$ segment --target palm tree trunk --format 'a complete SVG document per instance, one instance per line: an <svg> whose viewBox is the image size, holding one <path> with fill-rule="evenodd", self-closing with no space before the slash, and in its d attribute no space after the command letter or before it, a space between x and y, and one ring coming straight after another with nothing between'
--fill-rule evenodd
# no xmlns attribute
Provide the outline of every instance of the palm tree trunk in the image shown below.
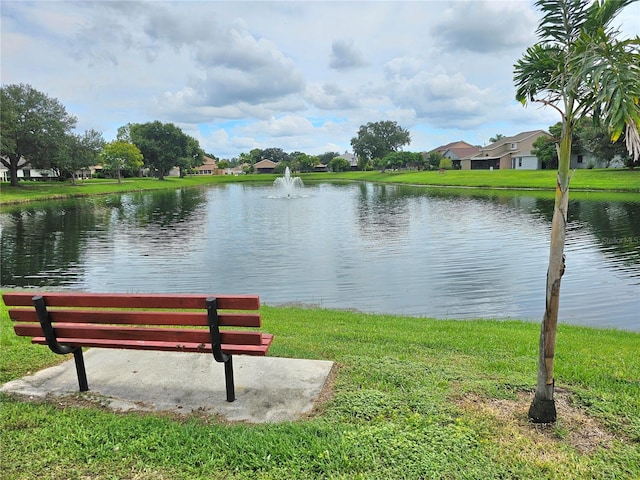
<svg viewBox="0 0 640 480"><path fill-rule="evenodd" d="M565 121L564 130L559 150L559 162L550 248L549 264L547 274L546 297L545 311L542 322L539 346L539 356L536 392L528 413L529 419L536 423L550 423L556 421L556 412L554 396L554 378L553 374L561 279L565 269L564 247L565 243L569 193L569 171L571 148L571 124Z"/></svg>

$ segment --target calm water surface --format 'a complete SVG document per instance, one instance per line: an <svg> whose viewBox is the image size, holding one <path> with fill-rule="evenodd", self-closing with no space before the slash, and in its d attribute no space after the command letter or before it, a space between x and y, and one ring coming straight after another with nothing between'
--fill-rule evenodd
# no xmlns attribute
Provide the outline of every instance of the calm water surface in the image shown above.
<svg viewBox="0 0 640 480"><path fill-rule="evenodd" d="M515 318L539 321L543 311L553 199L531 195L473 196L430 189L361 183L306 185L298 198L280 198L272 187L240 184L72 200L5 208L0 214L3 287L41 287L88 291L246 293L258 293L265 304L299 303L372 312L448 318ZM568 266L561 287L560 322L640 331L640 202L571 201L566 253Z"/></svg>

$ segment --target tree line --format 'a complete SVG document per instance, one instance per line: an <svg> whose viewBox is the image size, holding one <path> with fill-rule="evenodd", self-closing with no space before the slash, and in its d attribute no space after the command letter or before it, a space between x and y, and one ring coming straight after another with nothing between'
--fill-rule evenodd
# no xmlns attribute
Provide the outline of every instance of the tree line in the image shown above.
<svg viewBox="0 0 640 480"><path fill-rule="evenodd" d="M298 151L287 153L280 148L254 149L228 161L204 152L197 139L186 134L174 124L155 121L142 124L130 123L119 128L115 141L106 142L100 132L92 129L80 134L74 133L77 121L59 101L25 84L14 84L1 87L1 143L0 161L9 170L11 185L17 186L19 181L18 170L30 168L52 172L55 177L62 179L67 178L74 182L78 171L101 164L103 174L112 176L120 182L122 176L137 176L144 169L162 180L173 168L178 167L181 177L194 171L208 156L217 161L219 169L243 165L246 173L255 172L255 164L266 159L277 163L276 173L281 173L288 167L295 172L313 172L318 165L326 165L333 172L347 171L353 168L350 161L331 151L315 156ZM395 122L383 121L364 124L350 143L358 158L357 165L362 170L377 168L428 168L430 162L419 153L401 151L401 147L410 143L410 133ZM431 159L431 165L438 168L440 159Z"/></svg>
<svg viewBox="0 0 640 480"><path fill-rule="evenodd" d="M221 169L242 165L245 173L253 173L257 162L267 159L276 163L275 173L283 173L288 166L292 172L313 172L318 165L325 165L333 173L352 170L352 163L337 152L329 151L316 156L297 151L288 153L280 148L255 149L231 159L222 159L204 152L197 139L186 134L174 124L155 121L142 124L129 124L119 127L115 141L105 142L101 133L91 129L81 134L73 133L77 121L57 99L52 98L26 84L1 86L1 162L10 172L11 185L18 186L18 169L31 168L53 172L57 178L67 178L74 182L77 172L95 165L102 165L102 175L108 175L120 181L122 176L138 176L144 169L161 180L176 166L183 177L204 163L205 155L213 158ZM411 142L410 132L393 121L381 121L364 124L350 141L359 170L414 169L452 169L452 161L435 150L426 154L401 150ZM574 131L573 149L583 146L607 164L618 154L631 169L638 164L627 154L623 135L613 143L605 127L581 122ZM544 168L557 168L558 160L557 149L563 126L559 123L549 128L552 138L542 137L535 142L533 153L541 159ZM504 137L499 133L492 141Z"/></svg>
<svg viewBox="0 0 640 480"><path fill-rule="evenodd" d="M104 173L113 175L120 181L121 175L136 175L144 167L162 179L174 167L178 166L182 173L202 164L204 159L204 153L196 139L186 134L173 124L156 121L143 124L129 124L119 129L117 139L107 144L100 132L92 129L81 134L73 133L78 119L68 113L59 101L25 84L2 85L1 91L0 125L1 143L0 160L10 173L11 185L18 186L18 169L31 168L53 171L57 178L69 178L74 183L77 172L98 164L102 165Z"/></svg>

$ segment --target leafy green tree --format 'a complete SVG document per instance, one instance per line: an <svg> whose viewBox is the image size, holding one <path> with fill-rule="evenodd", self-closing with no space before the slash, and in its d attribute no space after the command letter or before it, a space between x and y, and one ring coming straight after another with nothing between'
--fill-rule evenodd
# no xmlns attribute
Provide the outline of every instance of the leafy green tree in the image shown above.
<svg viewBox="0 0 640 480"><path fill-rule="evenodd" d="M433 151L429 153L428 158L428 164L430 169L438 169L440 165L441 159L445 158L440 152L436 151Z"/></svg>
<svg viewBox="0 0 640 480"><path fill-rule="evenodd" d="M280 148L269 148L262 150L262 151L260 160L265 159L270 160L276 163L278 163L288 158L288 155Z"/></svg>
<svg viewBox="0 0 640 480"><path fill-rule="evenodd" d="M127 123L127 124L118 128L117 131L116 140L119 141L125 142L132 143L131 130L132 125L131 123Z"/></svg>
<svg viewBox="0 0 640 480"><path fill-rule="evenodd" d="M64 146L59 150L56 158L52 160L51 166L59 172L59 176L65 176L71 179L71 183L75 184L75 177L78 170L85 169L97 164L99 154L105 143L101 133L91 129L81 135L75 134L71 134L67 135Z"/></svg>
<svg viewBox="0 0 640 480"><path fill-rule="evenodd" d="M629 40L617 40L619 32L610 26L617 14L632 0L604 0L591 3L583 0L537 0L536 5L543 13L537 32L540 41L528 49L514 67L514 81L516 88L516 98L525 105L529 102L539 102L554 109L560 114L562 125L558 156L558 171L547 278L545 310L540 331L537 387L528 415L533 422L546 423L556 421L554 393L554 363L561 278L565 269L564 251L569 194L569 170L573 133L578 121L589 115L601 122L608 130L613 141L617 140L626 129L627 150L637 159L640 154L640 106L638 102L640 95L639 69L640 61L640 38Z"/></svg>
<svg viewBox="0 0 640 480"><path fill-rule="evenodd" d="M258 148L255 148L250 151L243 161L245 161L253 165L257 163L263 159L263 158L262 154L263 150Z"/></svg>
<svg viewBox="0 0 640 480"><path fill-rule="evenodd" d="M490 143L494 143L506 137L502 134L499 133L489 139Z"/></svg>
<svg viewBox="0 0 640 480"><path fill-rule="evenodd" d="M345 172L350 170L350 163L347 159L337 156L330 160L328 164L329 169L334 172Z"/></svg>
<svg viewBox="0 0 640 480"><path fill-rule="evenodd" d="M411 168L415 168L421 170L427 168L428 164L427 158L423 154L419 152L409 152L410 156L406 159L405 166Z"/></svg>
<svg viewBox="0 0 640 480"><path fill-rule="evenodd" d="M329 165L330 162L335 158L340 156L340 152L332 152L328 151L317 156L318 160L318 162L325 165Z"/></svg>
<svg viewBox="0 0 640 480"><path fill-rule="evenodd" d="M177 165L180 170L180 177L183 178L187 172L192 172L204 163L204 152L200 147L198 140L186 134L186 143L184 155L178 159Z"/></svg>
<svg viewBox="0 0 640 480"><path fill-rule="evenodd" d="M413 152L397 151L399 152L391 152L381 159L373 163L383 171L387 168L397 169L404 168L410 165L417 165L423 162L422 154Z"/></svg>
<svg viewBox="0 0 640 480"><path fill-rule="evenodd" d="M356 154L357 162L357 168L362 171L366 171L371 170L373 166L373 162L368 158L364 156L361 156Z"/></svg>
<svg viewBox="0 0 640 480"><path fill-rule="evenodd" d="M442 169L449 170L453 168L453 163L452 159L445 157L443 157L440 161L439 165L439 169Z"/></svg>
<svg viewBox="0 0 640 480"><path fill-rule="evenodd" d="M18 167L31 166L37 168L50 168L51 160L60 156L68 146L68 137L76 124L76 118L68 114L64 106L56 99L51 98L27 84L14 84L12 85L3 85L0 91L0 136L1 140L0 161L9 170L12 186L19 186ZM20 165L21 160L26 163Z"/></svg>
<svg viewBox="0 0 640 480"><path fill-rule="evenodd" d="M163 180L173 167L179 165L182 159L189 155L188 146L188 136L183 133L182 130L171 123L162 123L158 121L141 124L133 124L129 126L130 136L132 141L139 149L143 155L144 159L145 165L157 173L159 179Z"/></svg>
<svg viewBox="0 0 640 480"><path fill-rule="evenodd" d="M629 155L625 143L626 138L624 134L615 142L611 141L611 136L602 125L591 124L583 127L580 131L578 135L583 146L590 152L600 161L604 162L606 168L608 168L615 157L619 156L625 165L633 168L635 165L633 158Z"/></svg>
<svg viewBox="0 0 640 480"><path fill-rule="evenodd" d="M132 175L139 171L144 164L143 160L143 156L139 149L133 144L128 142L116 140L107 144L104 148L100 155L101 163L105 172L109 173L116 176L118 183L121 183L121 173L124 172L127 174Z"/></svg>
<svg viewBox="0 0 640 480"><path fill-rule="evenodd" d="M293 172L297 171L297 162L294 163L296 163L296 167L292 167L292 161L288 160L285 160L280 162L275 166L274 171L275 174L284 174L285 171L288 166L291 169L289 170Z"/></svg>
<svg viewBox="0 0 640 480"><path fill-rule="evenodd" d="M398 151L402 146L410 144L410 135L409 131L402 128L394 121L381 121L379 122L371 122L361 126L356 137L351 138L351 144L360 164L362 162L363 167L375 160L380 160L390 153Z"/></svg>
<svg viewBox="0 0 640 480"><path fill-rule="evenodd" d="M558 166L557 141L555 138L548 137L543 135L537 138L533 143L531 153L537 157L541 162L543 169L556 169Z"/></svg>
<svg viewBox="0 0 640 480"><path fill-rule="evenodd" d="M289 160L291 161L296 159L300 156L302 155L306 155L305 152L298 151L294 151L287 154L286 153L286 158L283 160Z"/></svg>
<svg viewBox="0 0 640 480"><path fill-rule="evenodd" d="M298 155L296 159L299 165L299 172L313 172L316 166L319 162L317 157L305 154L300 154L302 155Z"/></svg>
<svg viewBox="0 0 640 480"><path fill-rule="evenodd" d="M542 169L558 169L558 147L562 134L562 122L558 122L548 128L551 137L543 136L538 137L533 143L532 153L542 162ZM571 154L578 154L581 144L579 131L580 132L585 121L578 120L572 133Z"/></svg>
<svg viewBox="0 0 640 480"><path fill-rule="evenodd" d="M388 163L389 161L387 157L387 156L380 158L376 158L372 160L373 167L380 170L383 174L386 170L386 169L390 167Z"/></svg>

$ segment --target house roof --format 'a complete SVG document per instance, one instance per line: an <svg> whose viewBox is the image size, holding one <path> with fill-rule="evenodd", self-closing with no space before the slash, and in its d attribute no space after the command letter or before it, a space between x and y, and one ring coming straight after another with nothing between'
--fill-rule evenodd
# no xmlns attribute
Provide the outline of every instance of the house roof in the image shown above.
<svg viewBox="0 0 640 480"><path fill-rule="evenodd" d="M465 157L470 159L480 158L484 159L491 158L500 158L507 155L511 155L522 152L519 148L502 153L496 150L504 146L504 145L513 143L518 144L523 141L532 137L536 138L543 135L550 136L545 130L533 130L519 133L513 136L504 137L486 146L480 148L476 154Z"/></svg>
<svg viewBox="0 0 640 480"><path fill-rule="evenodd" d="M217 164L215 160L215 159L212 158L207 156L204 156L204 163L199 167L197 168L203 169L201 168L210 167L217 168Z"/></svg>
<svg viewBox="0 0 640 480"><path fill-rule="evenodd" d="M350 162L350 165L353 166L357 165L357 160L356 156L352 154L345 151L345 153L341 155L340 155L336 158L342 158Z"/></svg>
<svg viewBox="0 0 640 480"><path fill-rule="evenodd" d="M275 168L277 165L277 163L267 159L263 159L255 164L255 168Z"/></svg>
<svg viewBox="0 0 640 480"><path fill-rule="evenodd" d="M429 153L434 152L438 152L443 155L446 155L447 152L451 152L455 154L458 158L463 158L472 156L479 152L479 148L466 142L461 140L462 141L457 141L444 145L438 147L428 152Z"/></svg>
<svg viewBox="0 0 640 480"><path fill-rule="evenodd" d="M549 134L543 130L535 130L529 131L522 132L516 135L508 137L504 137L480 149L484 151L491 150L497 148L505 144L510 143L517 143L522 141L528 138L533 136L537 137L543 135L549 136Z"/></svg>
<svg viewBox="0 0 640 480"><path fill-rule="evenodd" d="M434 151L444 152L453 148L466 148L470 147L475 148L474 146L466 142L461 140L462 141L457 141L451 142L445 145L440 146L435 148L428 152L430 153Z"/></svg>

